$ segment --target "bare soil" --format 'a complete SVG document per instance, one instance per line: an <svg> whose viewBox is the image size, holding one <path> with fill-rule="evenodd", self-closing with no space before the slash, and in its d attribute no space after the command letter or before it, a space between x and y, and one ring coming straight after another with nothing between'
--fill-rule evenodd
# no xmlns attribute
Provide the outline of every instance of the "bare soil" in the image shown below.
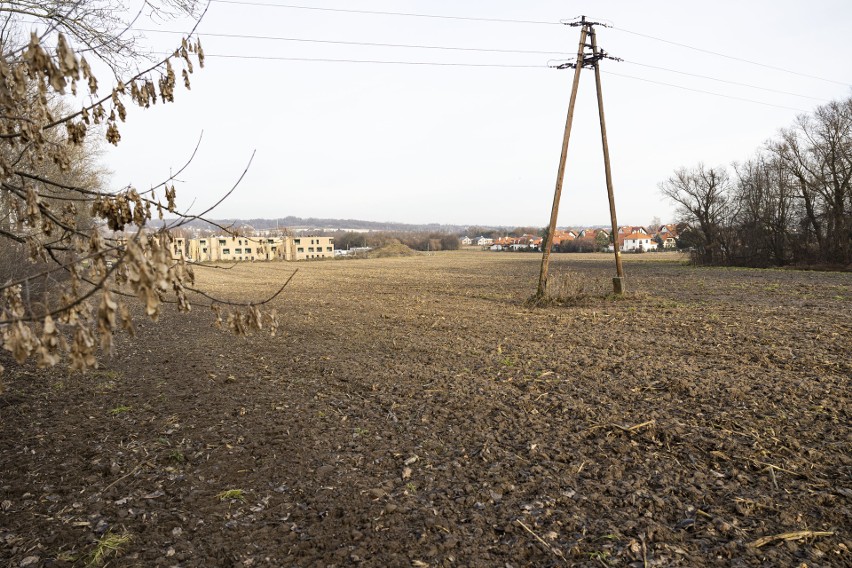
<svg viewBox="0 0 852 568"><path fill-rule="evenodd" d="M553 280L585 295L542 308L525 303L536 287L538 255L457 251L404 258L241 265L230 270L197 269L200 281L224 297L256 301L280 285L298 265L299 273L275 304L283 316L279 335L237 338L211 328L212 314L202 309L183 317L167 310L157 325L137 318L137 337L120 337L117 355L86 375L16 366L7 361L0 407L0 566L291 566L852 566L852 437L850 433L850 377L852 373L852 274L695 267L658 254L626 257L628 298L605 297L614 268L608 256L554 255Z"/></svg>

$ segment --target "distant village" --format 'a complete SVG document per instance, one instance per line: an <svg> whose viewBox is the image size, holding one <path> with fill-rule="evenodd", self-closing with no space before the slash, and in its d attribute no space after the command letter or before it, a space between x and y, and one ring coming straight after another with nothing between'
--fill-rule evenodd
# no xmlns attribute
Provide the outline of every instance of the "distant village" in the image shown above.
<svg viewBox="0 0 852 568"><path fill-rule="evenodd" d="M173 258L196 262L270 261L274 260L293 261L313 260L352 255L356 253L368 251L371 247L336 249L334 236L302 235L283 235L262 231L250 236L230 235L198 235L194 237L177 236L170 243L170 251ZM645 252L676 249L678 245L678 229L676 225L669 224L656 227L626 226L620 227L616 239L612 239L609 231L603 229L557 230L554 234L552 251L563 252L583 252L612 251L616 245L623 252ZM464 236L458 240L462 246L480 247L493 251L541 251L544 238L538 235L526 234L520 236L488 237L482 236L474 237Z"/></svg>
<svg viewBox="0 0 852 568"><path fill-rule="evenodd" d="M554 232L552 245L554 251L573 252L613 251L616 245L621 252L646 252L662 250L675 250L678 246L678 227L672 223L653 227L629 226L620 226L615 240L611 239L610 231L604 229L558 230ZM541 251L544 238L537 235L526 234L519 237L508 236L496 238L480 236L473 238L466 236L461 239L461 245L485 247L493 251L525 251L532 250Z"/></svg>

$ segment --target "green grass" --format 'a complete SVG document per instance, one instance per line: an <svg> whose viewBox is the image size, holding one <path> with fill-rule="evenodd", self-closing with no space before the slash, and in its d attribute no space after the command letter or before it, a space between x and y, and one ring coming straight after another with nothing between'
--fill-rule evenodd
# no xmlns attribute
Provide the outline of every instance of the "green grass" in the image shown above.
<svg viewBox="0 0 852 568"><path fill-rule="evenodd" d="M91 554L87 563L88 567L102 566L110 556L115 557L119 556L123 551L126 545L130 543L133 539L132 535L126 531L120 534L116 534L109 532L103 535L97 542L94 549Z"/></svg>
<svg viewBox="0 0 852 568"><path fill-rule="evenodd" d="M98 370L94 372L94 376L100 378L107 379L105 380L114 381L121 377L120 376L119 372L114 370Z"/></svg>
<svg viewBox="0 0 852 568"><path fill-rule="evenodd" d="M121 405L119 406L114 408L109 411L109 414L116 416L125 413L129 412L132 408L129 406Z"/></svg>
<svg viewBox="0 0 852 568"><path fill-rule="evenodd" d="M240 489L229 489L231 490L226 490L216 495L216 497L221 501L229 500L234 501L240 501L245 502L246 499L244 490Z"/></svg>

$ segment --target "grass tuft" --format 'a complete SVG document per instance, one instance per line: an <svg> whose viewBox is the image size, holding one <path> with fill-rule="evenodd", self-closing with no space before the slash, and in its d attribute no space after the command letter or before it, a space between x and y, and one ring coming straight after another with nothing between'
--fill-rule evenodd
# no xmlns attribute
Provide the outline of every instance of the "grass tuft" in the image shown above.
<svg viewBox="0 0 852 568"><path fill-rule="evenodd" d="M95 567L102 566L110 556L115 557L119 556L123 551L126 545L130 543L133 539L132 535L126 531L120 534L108 532L101 537L96 543L95 548L91 554L87 563L87 567Z"/></svg>
<svg viewBox="0 0 852 568"><path fill-rule="evenodd" d="M245 502L246 499L244 490L240 489L229 489L217 494L217 498L221 501L229 500L233 500Z"/></svg>
<svg viewBox="0 0 852 568"><path fill-rule="evenodd" d="M574 306L583 304L592 299L604 299L609 296L611 291L605 282L598 279L594 279L582 274L574 272L559 272L551 275L548 279L545 293L543 297L535 296L526 301L530 307L544 307L554 305L565 305Z"/></svg>

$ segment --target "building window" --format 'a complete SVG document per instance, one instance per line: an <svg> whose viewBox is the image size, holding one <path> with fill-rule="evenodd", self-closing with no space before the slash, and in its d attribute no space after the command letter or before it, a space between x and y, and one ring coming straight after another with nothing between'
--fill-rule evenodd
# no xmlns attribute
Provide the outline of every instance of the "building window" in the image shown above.
<svg viewBox="0 0 852 568"><path fill-rule="evenodd" d="M271 248L271 252L275 252L277 251L277 247L276 246L272 246Z"/></svg>
<svg viewBox="0 0 852 568"><path fill-rule="evenodd" d="M202 239L199 241L201 245L205 245L206 244L206 240L204 239Z"/></svg>
<svg viewBox="0 0 852 568"><path fill-rule="evenodd" d="M299 245L301 239L294 239L294 244Z"/></svg>
<svg viewBox="0 0 852 568"><path fill-rule="evenodd" d="M333 248L329 246L330 247L326 247L326 251L329 252L333 252Z"/></svg>
<svg viewBox="0 0 852 568"><path fill-rule="evenodd" d="M271 244L274 243L274 239L267 239L267 242Z"/></svg>
<svg viewBox="0 0 852 568"><path fill-rule="evenodd" d="M304 253L304 249L303 247L299 247L297 250L298 253Z"/></svg>
<svg viewBox="0 0 852 568"><path fill-rule="evenodd" d="M245 248L245 252L246 254L250 254L251 252L251 248Z"/></svg>
<svg viewBox="0 0 852 568"><path fill-rule="evenodd" d="M202 248L202 252L205 253L207 253L207 248L205 247L206 248Z"/></svg>
<svg viewBox="0 0 852 568"><path fill-rule="evenodd" d="M229 255L230 253L230 249L226 249L228 248L224 249L223 248L222 253L225 255Z"/></svg>
<svg viewBox="0 0 852 568"><path fill-rule="evenodd" d="M219 245L222 246L227 245L226 240L220 239L219 241Z"/></svg>
<svg viewBox="0 0 852 568"><path fill-rule="evenodd" d="M308 250L309 254L310 253L314 252L314 247L309 247Z"/></svg>
<svg viewBox="0 0 852 568"><path fill-rule="evenodd" d="M235 254L240 254L242 253L242 249L238 248L236 249L235 250Z"/></svg>

